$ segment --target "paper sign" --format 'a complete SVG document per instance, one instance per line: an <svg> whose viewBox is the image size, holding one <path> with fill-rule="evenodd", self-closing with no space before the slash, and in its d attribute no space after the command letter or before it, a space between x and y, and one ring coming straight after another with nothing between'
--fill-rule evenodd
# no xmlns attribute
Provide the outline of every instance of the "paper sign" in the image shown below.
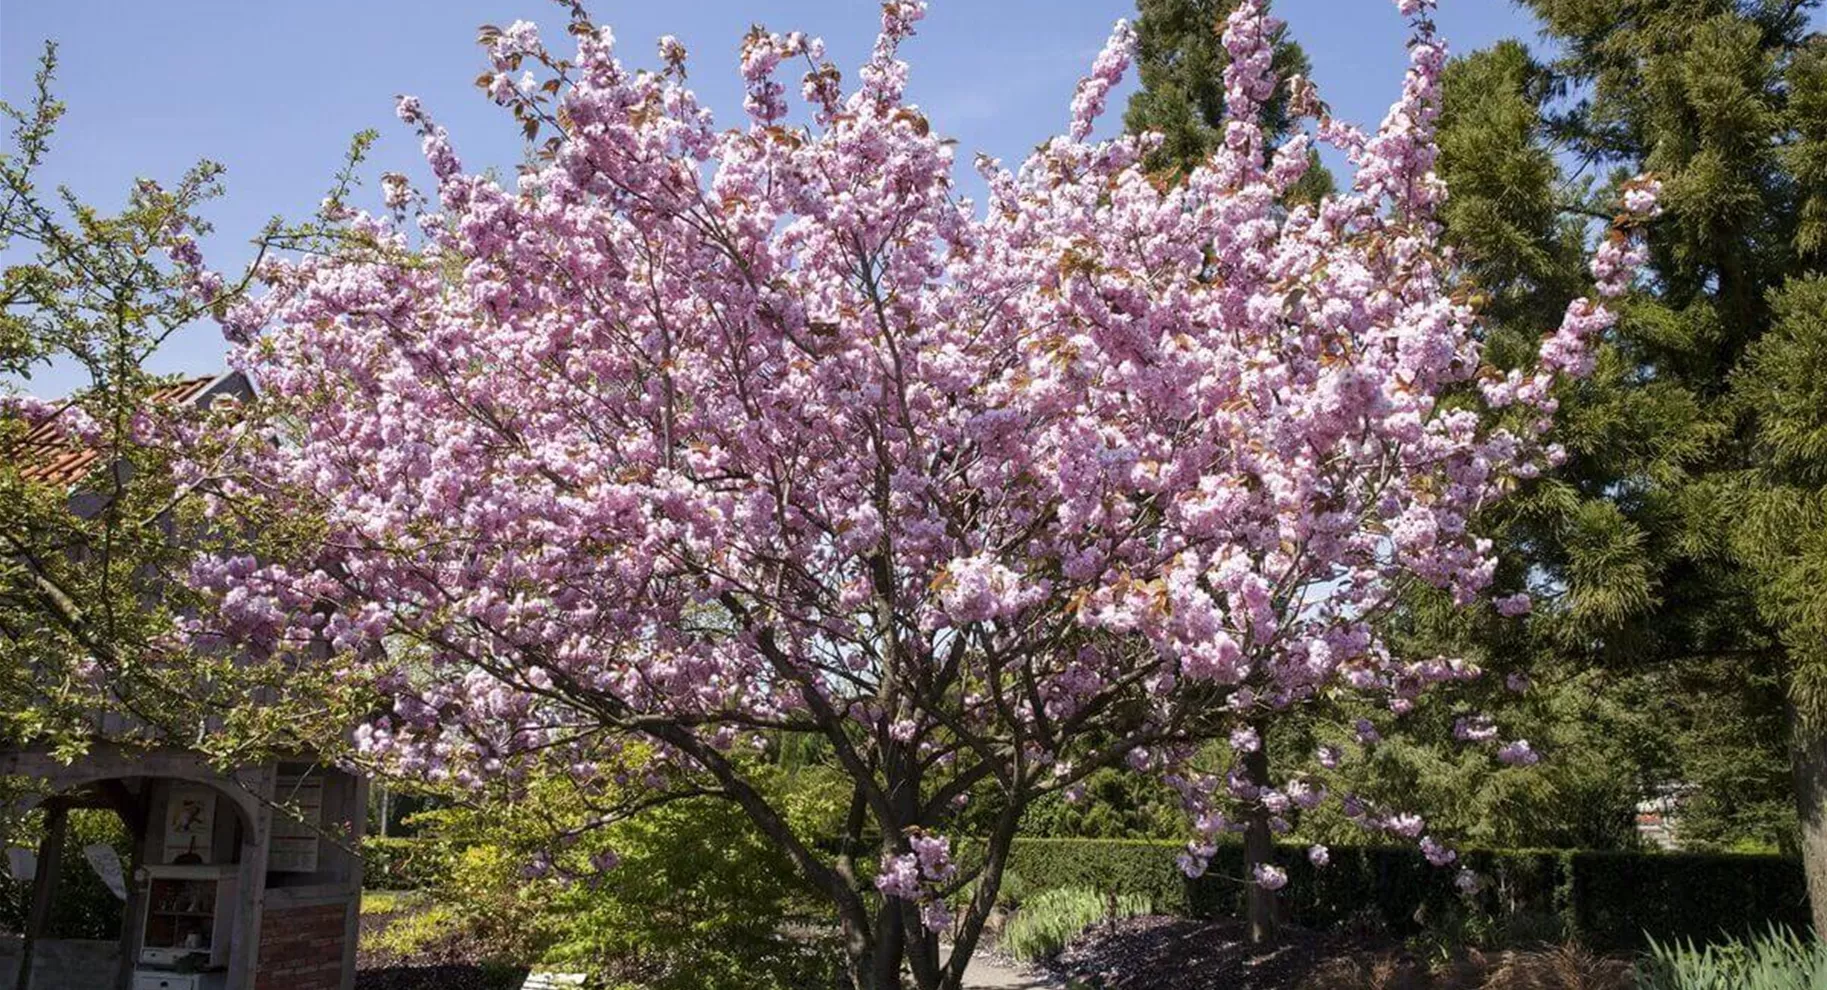
<svg viewBox="0 0 1827 990"><path fill-rule="evenodd" d="M14 846L6 849L8 870L12 877L20 883L31 883L35 877L36 859L35 852L27 848Z"/></svg>
<svg viewBox="0 0 1827 990"><path fill-rule="evenodd" d="M273 819L268 865L268 870L276 872L315 872L318 868L320 828L323 799L323 778L310 776L287 776L278 778L274 799L280 806Z"/></svg>
<svg viewBox="0 0 1827 990"><path fill-rule="evenodd" d="M125 901L127 897L122 865L117 851L110 845L97 843L85 846L83 852L90 866L107 887L118 899Z"/></svg>
<svg viewBox="0 0 1827 990"><path fill-rule="evenodd" d="M205 785L178 785L171 788L168 799L163 847L163 861L168 864L210 864L216 801L216 793Z"/></svg>

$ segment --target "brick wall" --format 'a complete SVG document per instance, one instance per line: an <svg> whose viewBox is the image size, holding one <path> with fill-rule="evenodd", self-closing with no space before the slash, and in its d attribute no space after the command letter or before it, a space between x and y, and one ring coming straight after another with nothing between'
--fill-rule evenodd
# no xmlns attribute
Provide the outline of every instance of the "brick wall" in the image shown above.
<svg viewBox="0 0 1827 990"><path fill-rule="evenodd" d="M345 904L327 904L276 910L270 907L263 911L255 990L341 990L346 912L350 909Z"/></svg>

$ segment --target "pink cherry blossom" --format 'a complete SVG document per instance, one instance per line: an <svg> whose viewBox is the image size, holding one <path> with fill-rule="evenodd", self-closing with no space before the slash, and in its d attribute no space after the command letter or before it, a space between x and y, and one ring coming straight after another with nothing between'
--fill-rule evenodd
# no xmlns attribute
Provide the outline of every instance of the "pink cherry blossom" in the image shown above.
<svg viewBox="0 0 1827 990"><path fill-rule="evenodd" d="M1256 884L1267 890L1274 891L1286 886L1288 879L1287 873L1283 868L1270 864L1257 864L1253 867L1252 878Z"/></svg>
<svg viewBox="0 0 1827 990"><path fill-rule="evenodd" d="M1506 744L1498 750L1497 756L1500 761L1509 765L1522 766L1528 766L1539 762L1540 756L1531 746L1527 739L1519 739Z"/></svg>

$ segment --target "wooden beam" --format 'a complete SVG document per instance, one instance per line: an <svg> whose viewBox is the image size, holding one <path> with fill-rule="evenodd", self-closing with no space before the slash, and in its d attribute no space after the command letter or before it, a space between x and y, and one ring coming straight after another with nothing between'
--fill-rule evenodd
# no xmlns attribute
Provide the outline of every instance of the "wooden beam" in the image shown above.
<svg viewBox="0 0 1827 990"><path fill-rule="evenodd" d="M148 802L128 788L122 779L107 779L96 783L95 790L105 803L121 817L129 833L139 837L145 833L147 824Z"/></svg>
<svg viewBox="0 0 1827 990"><path fill-rule="evenodd" d="M51 909L67 824L67 803L54 799L46 803L46 828L40 843L33 883L32 896L22 940L19 970L14 985L17 990L30 990L35 942L41 937Z"/></svg>

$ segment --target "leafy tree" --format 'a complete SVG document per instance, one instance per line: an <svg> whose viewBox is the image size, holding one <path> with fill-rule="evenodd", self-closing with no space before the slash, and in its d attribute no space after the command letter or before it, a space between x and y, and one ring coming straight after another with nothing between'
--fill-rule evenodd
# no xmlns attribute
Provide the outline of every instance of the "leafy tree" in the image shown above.
<svg viewBox="0 0 1827 990"><path fill-rule="evenodd" d="M29 106L0 105L13 125L11 148L0 158L0 245L13 261L0 277L0 372L15 389L50 365L82 374L83 387L57 401L12 393L0 398L0 738L14 744L45 745L70 758L102 736L141 744L168 737L195 740L205 725L258 724L295 740L285 721L230 706L269 675L183 644L181 618L200 603L184 581L195 546L190 502L173 469L172 436L212 428L224 418L191 402L173 378L147 373L144 362L174 330L208 315L210 307L241 289L199 277L195 238L210 229L197 211L219 191L220 166L204 161L170 186L142 179L131 188L124 209L114 215L87 204L67 189L45 191L38 178L64 107L50 95L57 50L47 45Z"/></svg>

